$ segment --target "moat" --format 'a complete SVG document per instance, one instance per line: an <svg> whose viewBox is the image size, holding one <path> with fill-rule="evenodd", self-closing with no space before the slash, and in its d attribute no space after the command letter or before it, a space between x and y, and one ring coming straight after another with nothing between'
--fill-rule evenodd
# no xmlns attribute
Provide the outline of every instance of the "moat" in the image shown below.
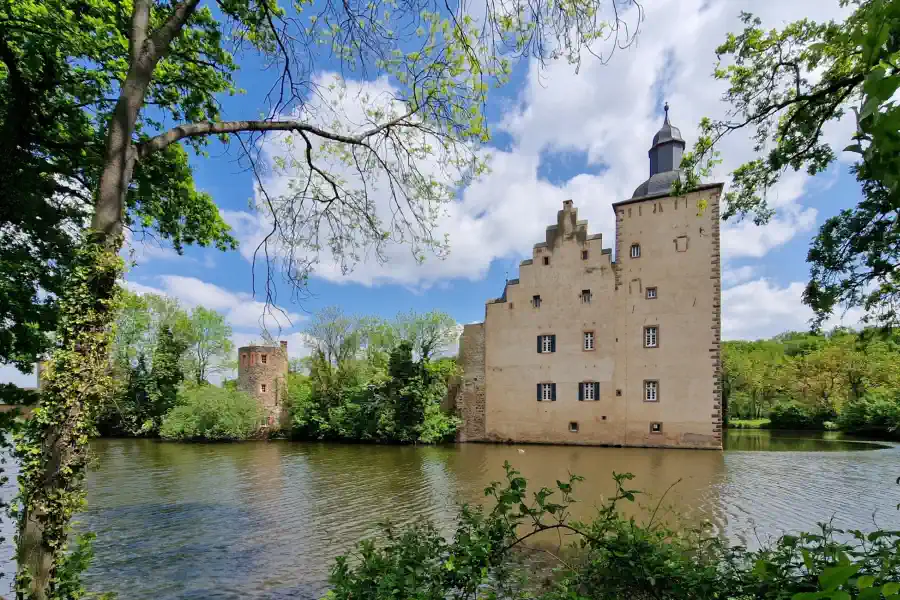
<svg viewBox="0 0 900 600"><path fill-rule="evenodd" d="M900 528L898 473L900 447L821 439L815 434L772 434L762 431L731 431L726 438L726 452L686 450L541 446L462 445L439 447L372 446L283 442L195 445L139 440L97 440L92 444L96 459L89 480L89 509L78 526L97 532L96 557L87 578L90 590L116 593L120 598L319 598L325 592L328 570L334 556L376 530L376 521L387 519L403 524L427 518L449 527L458 502L481 502L483 486L502 477L502 464L506 459L526 475L534 488L550 484L570 471L587 477L576 490L579 514L586 517L611 489L611 471L635 473L634 486L658 497L675 481L682 479L664 499L691 524L707 520L730 539L749 543L784 530L810 529L834 515L836 525L872 529L873 518L883 528ZM10 541L3 543L7 571Z"/></svg>

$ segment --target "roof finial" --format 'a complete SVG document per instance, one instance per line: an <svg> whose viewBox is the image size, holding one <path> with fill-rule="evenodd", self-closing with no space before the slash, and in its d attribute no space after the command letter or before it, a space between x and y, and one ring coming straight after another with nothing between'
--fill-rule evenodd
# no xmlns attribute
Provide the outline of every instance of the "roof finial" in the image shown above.
<svg viewBox="0 0 900 600"><path fill-rule="evenodd" d="M665 125L669 123L668 110L669 112L669 105L667 101L664 104L665 117L664 121Z"/></svg>

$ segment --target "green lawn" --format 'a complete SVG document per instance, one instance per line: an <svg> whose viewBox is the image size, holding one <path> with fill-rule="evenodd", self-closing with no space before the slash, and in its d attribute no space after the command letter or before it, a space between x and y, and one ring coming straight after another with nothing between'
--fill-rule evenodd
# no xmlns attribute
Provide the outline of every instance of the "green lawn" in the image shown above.
<svg viewBox="0 0 900 600"><path fill-rule="evenodd" d="M728 428L739 429L767 429L771 421L767 418L761 418L759 419L730 419L728 422Z"/></svg>

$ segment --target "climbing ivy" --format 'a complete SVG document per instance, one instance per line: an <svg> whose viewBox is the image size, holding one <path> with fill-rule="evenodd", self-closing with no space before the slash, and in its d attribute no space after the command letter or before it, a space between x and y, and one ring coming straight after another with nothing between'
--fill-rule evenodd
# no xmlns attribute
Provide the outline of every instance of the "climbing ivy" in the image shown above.
<svg viewBox="0 0 900 600"><path fill-rule="evenodd" d="M14 434L14 456L19 463L18 494L9 512L21 525L16 537L16 559L20 567L15 582L16 595L47 598L77 598L84 594L78 578L90 555L89 537L79 537L73 552L66 553L71 517L83 506L85 497L83 482L87 460L87 445L96 412L104 396L112 388L108 349L111 338L111 327L119 298L117 281L123 273L124 262L105 246L86 238L78 249L71 278L60 300L60 322L54 352L42 377L39 403L28 421L20 424Z"/></svg>

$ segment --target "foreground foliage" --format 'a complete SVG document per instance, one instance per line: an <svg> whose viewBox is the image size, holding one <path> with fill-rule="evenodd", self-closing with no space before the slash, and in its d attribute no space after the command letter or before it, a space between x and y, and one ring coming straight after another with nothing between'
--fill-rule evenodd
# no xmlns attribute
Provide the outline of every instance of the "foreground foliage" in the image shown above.
<svg viewBox="0 0 900 600"><path fill-rule="evenodd" d="M828 334L784 333L771 339L751 342L731 341L723 343L723 394L729 418L748 419L768 418L775 429L823 429L831 422L847 432L896 436L900 430L900 336L873 330L858 332L837 329Z"/></svg>
<svg viewBox="0 0 900 600"><path fill-rule="evenodd" d="M235 389L223 388L210 385L186 385L179 393L179 404L168 412L162 420L160 435L163 439L186 441L234 441L248 439L256 433L262 423L263 415L257 401L248 394Z"/></svg>
<svg viewBox="0 0 900 600"><path fill-rule="evenodd" d="M639 492L626 488L632 474L613 474L617 493L599 508L593 520L583 523L571 520L568 511L579 476L556 482L555 489L543 488L529 495L526 480L507 463L505 483L494 482L484 491L494 504L489 508L464 506L459 511L453 536L448 540L428 522L401 529L386 525L382 539L361 541L354 553L338 558L331 573L329 600L373 600L411 598L432 600L494 598L538 598L542 600L701 599L772 599L897 600L900 589L900 532L841 531L822 523L818 532L783 536L757 550L731 545L706 528L675 532L656 518L656 510L644 524L623 515L621 504L634 502ZM523 552L534 535L550 531L564 534L570 545L568 552L558 556L541 545L559 564L544 589L521 580Z"/></svg>

